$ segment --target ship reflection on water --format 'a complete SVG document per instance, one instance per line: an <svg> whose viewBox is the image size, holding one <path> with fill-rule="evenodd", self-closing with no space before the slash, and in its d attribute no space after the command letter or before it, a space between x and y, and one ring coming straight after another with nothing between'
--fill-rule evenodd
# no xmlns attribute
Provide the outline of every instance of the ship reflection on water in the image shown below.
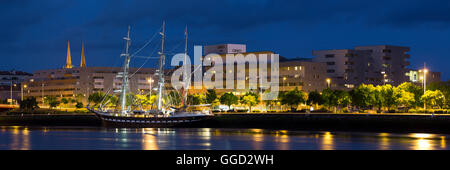
<svg viewBox="0 0 450 170"><path fill-rule="evenodd" d="M375 149L384 150L447 150L449 135L421 133L411 133L407 134L395 133L379 133L304 131L272 130L254 129L230 129L196 128L179 129L167 128L129 128L67 127L36 127L6 126L0 128L0 150L56 149L83 150L94 150L101 149L114 150L118 149L123 150L194 150L198 149L205 150L213 150L217 149L224 150L230 149L243 150L338 150L342 149L349 150L371 150Z"/></svg>

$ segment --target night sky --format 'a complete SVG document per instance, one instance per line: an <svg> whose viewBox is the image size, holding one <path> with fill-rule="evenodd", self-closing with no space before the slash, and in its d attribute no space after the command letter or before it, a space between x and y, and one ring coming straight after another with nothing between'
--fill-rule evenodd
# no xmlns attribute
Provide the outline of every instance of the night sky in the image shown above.
<svg viewBox="0 0 450 170"><path fill-rule="evenodd" d="M0 3L0 44L1 70L22 70L30 72L42 69L61 68L65 63L67 41L70 41L73 64L79 66L82 40L85 42L87 66L120 66L122 61L120 55L124 44L122 38L126 33L129 24L132 28L132 53L150 39L160 30L162 21L166 20L167 34L167 53L172 54L184 51L184 29L188 24L189 36L189 50L193 52L193 45L207 45L223 43L247 43L247 51L255 51L270 50L288 58L301 57L312 57L311 50L352 48L356 46L389 44L411 47L410 68L420 68L425 61L432 71L441 71L443 80L450 80L450 71L448 64L450 60L450 1L416 0L401 1L383 0L314 1L252 0L144 0L138 1L122 0L3 0ZM138 54L141 56L156 56L159 45L159 35L156 35L152 42ZM146 59L136 59L131 62L133 67L139 67ZM150 60L143 66L150 67L155 65L156 60Z"/></svg>

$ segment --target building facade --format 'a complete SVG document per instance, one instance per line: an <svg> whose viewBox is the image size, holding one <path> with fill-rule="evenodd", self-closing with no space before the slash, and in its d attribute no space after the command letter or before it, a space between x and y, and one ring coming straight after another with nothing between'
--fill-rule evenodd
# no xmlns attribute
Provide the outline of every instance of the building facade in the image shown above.
<svg viewBox="0 0 450 170"><path fill-rule="evenodd" d="M409 69L406 75L408 77L408 81L420 86L423 86L424 81L426 77L426 83L427 85L434 82L441 82L441 72L437 72L427 71L426 76L425 78L423 70L421 70Z"/></svg>
<svg viewBox="0 0 450 170"><path fill-rule="evenodd" d="M122 83L122 79L117 77L117 73L122 71L122 67L75 67L68 69L66 68L36 71L30 79L24 83L27 87L24 94L25 97L35 97L39 103L42 103L44 97L53 96L60 98L70 98L81 97L82 102L86 104L89 95L96 92L101 92L111 94L116 90L120 90ZM157 76L155 76L155 69L147 68L142 68L138 70L137 68L130 68L130 73L135 73L130 78L130 91L136 94L150 93L150 88L155 87L158 80Z"/></svg>
<svg viewBox="0 0 450 170"><path fill-rule="evenodd" d="M394 46L386 45L380 45L378 46L360 46L353 49L327 50L323 50L313 51L314 58L313 61L326 63L326 69L327 75L331 80L331 87L338 89L350 89L363 83L368 84L373 84L377 85L386 84L398 85L409 80L406 74L408 70L406 67L410 64L407 60L411 56L406 52L410 51L409 47Z"/></svg>
<svg viewBox="0 0 450 170"><path fill-rule="evenodd" d="M0 71L0 99L2 103L11 102L11 97L13 100L13 102L19 101L22 97L22 91L21 91L24 85L21 83L33 75L30 73L25 72L21 71Z"/></svg>
<svg viewBox="0 0 450 170"><path fill-rule="evenodd" d="M70 46L68 46L66 61L66 65L62 68L58 69L40 70L35 72L23 82L24 86L24 97L35 97L40 104L43 104L45 97L53 96L59 99L64 98L76 98L85 104L87 104L89 95L96 92L101 92L109 94L113 94L115 90L120 90L122 83L122 78L117 76L124 69L120 67L87 67L86 64L83 45L82 50L80 67L75 67L71 61ZM157 86L158 76L155 77L156 69L150 68L129 68L130 76L130 92L137 94L149 93L152 90Z"/></svg>
<svg viewBox="0 0 450 170"><path fill-rule="evenodd" d="M227 70L226 66L229 64L226 55L229 54L241 54L245 56L252 54L256 55L256 60L259 61L262 56L267 56L267 75L266 80L273 81L271 78L271 56L275 54L273 51L266 51L246 52L246 45L241 45L235 46L235 44L223 44L221 45L205 46L204 55L203 60L211 60L209 53L210 54L214 53L222 58L223 66L223 70L214 70L208 73L212 67L206 67L202 68L203 74L222 74L223 82L223 89L216 89L216 92L220 95L227 92L232 92L237 95L240 95L250 91L261 92L261 86L260 82L259 67L255 69L249 68L248 64L240 69L237 63L233 63L234 69ZM297 88L306 92L317 91L321 91L327 87L326 80L326 64L321 62L315 62L311 60L287 59L285 57L279 56L279 64L277 80L278 82L280 91L288 91ZM234 77L233 87L228 87L226 81L226 73L232 73ZM212 87L203 87L200 89L195 89L192 85L188 93L205 93L207 89ZM252 79L254 79L256 83L254 87L258 88L251 88ZM225 53L219 49L228 49L229 53ZM244 77L240 77L237 75L245 75Z"/></svg>

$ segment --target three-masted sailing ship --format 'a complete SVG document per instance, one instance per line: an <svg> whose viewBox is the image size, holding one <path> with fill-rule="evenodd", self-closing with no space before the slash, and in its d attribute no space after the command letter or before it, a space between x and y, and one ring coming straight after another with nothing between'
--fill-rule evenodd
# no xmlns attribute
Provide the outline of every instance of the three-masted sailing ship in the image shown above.
<svg viewBox="0 0 450 170"><path fill-rule="evenodd" d="M120 56L124 57L123 70L116 76L122 78L122 82L121 89L114 91L120 93L117 109L106 109L101 105L95 108L87 106L88 110L94 112L102 121L104 125L118 127L168 127L181 126L185 127L190 125L212 117L213 116L210 111L201 110L195 111L188 111L186 104L187 90L183 88L183 107L178 108L168 105L168 101L164 100L164 96L167 96L165 88L165 83L164 79L165 74L164 70L165 58L164 50L165 30L165 25L163 22L162 31L160 32L161 38L161 49L159 53L159 67L157 71L158 79L158 87L157 100L156 102L157 108L155 109L141 110L135 111L128 105L127 107L128 99L127 94L130 93L129 82L130 75L129 74L129 68L131 56L129 52L130 44L131 40L130 35L130 26L128 29L128 34L124 39L126 43L125 48L125 52ZM187 33L185 33L186 38L185 53L185 57L187 52ZM187 75L185 72L184 79L185 81Z"/></svg>

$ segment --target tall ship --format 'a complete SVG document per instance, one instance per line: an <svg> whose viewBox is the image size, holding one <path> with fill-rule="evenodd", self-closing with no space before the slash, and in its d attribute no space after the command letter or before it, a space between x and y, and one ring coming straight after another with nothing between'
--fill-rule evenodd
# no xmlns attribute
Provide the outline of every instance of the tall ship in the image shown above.
<svg viewBox="0 0 450 170"><path fill-rule="evenodd" d="M131 91L129 87L129 80L130 76L129 72L129 68L131 56L129 52L131 43L130 32L130 28L129 26L127 36L123 38L125 41L125 52L120 55L124 57L123 70L117 74L117 78L122 78L122 83L121 88L117 90L113 90L113 93L119 93L119 100L115 102L115 108L113 109L106 107L106 103L114 101L103 101L105 100L109 100L106 93L100 105L96 106L87 106L87 109L96 114L97 117L100 118L105 126L120 127L187 127L198 123L214 116L210 110L208 105L192 106L187 106L187 94L186 85L182 92L183 99L182 106L170 103L170 98L165 88L165 83L164 78L165 74L164 70L165 60L164 48L165 34L165 23L163 22L161 34L161 48L159 52L159 67L156 73L158 76L158 83L156 99L152 104L149 109L137 109L132 107L132 100L130 97ZM185 60L186 62L187 50L187 28L185 34ZM183 77L184 83L188 83L188 75L185 71ZM151 97L151 91L154 89L150 89L150 99Z"/></svg>

